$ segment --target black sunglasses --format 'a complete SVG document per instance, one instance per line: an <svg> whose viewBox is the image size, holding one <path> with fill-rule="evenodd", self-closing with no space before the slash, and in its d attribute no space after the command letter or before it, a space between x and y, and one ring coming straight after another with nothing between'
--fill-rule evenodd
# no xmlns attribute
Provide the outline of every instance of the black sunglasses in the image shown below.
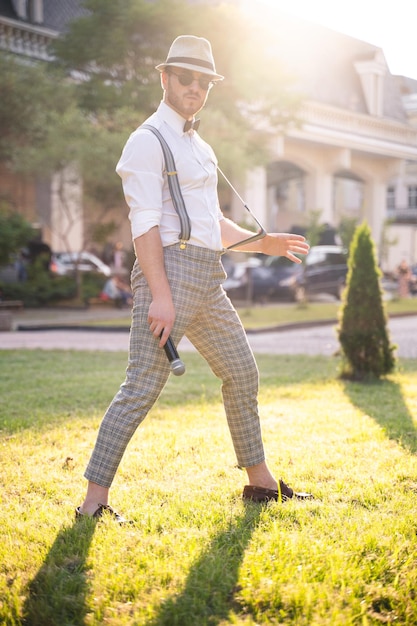
<svg viewBox="0 0 417 626"><path fill-rule="evenodd" d="M169 72L170 74L174 74L178 79L179 83L183 86L190 86L196 79L199 85L202 90L206 91L215 84L213 81L207 78L199 77L197 80L191 73L184 73L178 74L170 69Z"/></svg>

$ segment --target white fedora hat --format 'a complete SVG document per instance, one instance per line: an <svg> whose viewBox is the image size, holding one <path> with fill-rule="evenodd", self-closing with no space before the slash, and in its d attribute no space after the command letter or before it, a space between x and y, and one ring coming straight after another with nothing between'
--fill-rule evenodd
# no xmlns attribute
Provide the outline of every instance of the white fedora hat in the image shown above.
<svg viewBox="0 0 417 626"><path fill-rule="evenodd" d="M156 70L163 71L168 67L178 67L203 73L208 75L214 80L224 80L223 76L216 73L215 65L210 42L204 38L188 35L182 35L175 39L170 48L167 59L164 63L157 65Z"/></svg>

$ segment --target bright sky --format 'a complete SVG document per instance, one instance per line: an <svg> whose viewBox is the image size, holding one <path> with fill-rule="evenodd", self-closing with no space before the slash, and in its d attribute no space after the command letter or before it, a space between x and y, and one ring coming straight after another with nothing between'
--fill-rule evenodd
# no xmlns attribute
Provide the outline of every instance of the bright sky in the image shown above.
<svg viewBox="0 0 417 626"><path fill-rule="evenodd" d="M417 42L414 0L409 0L258 0L258 2L267 4L271 7L275 7L292 15L316 22L333 29L382 48L391 73L398 74L417 79Z"/></svg>

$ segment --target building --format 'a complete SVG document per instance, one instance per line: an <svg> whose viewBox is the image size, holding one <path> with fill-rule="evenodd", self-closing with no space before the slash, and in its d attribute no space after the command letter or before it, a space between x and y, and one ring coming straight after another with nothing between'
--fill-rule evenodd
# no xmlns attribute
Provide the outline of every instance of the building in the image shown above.
<svg viewBox="0 0 417 626"><path fill-rule="evenodd" d="M273 54L294 78L294 89L303 97L296 121L278 132L263 127L258 130L268 133L271 155L269 164L248 173L244 199L270 230L286 231L295 226L305 228L312 211L320 212L321 221L337 228L343 219L368 220L377 249L381 266L386 271L393 271L403 257L410 263L417 263L417 80L391 75L382 49L315 24L276 13L268 25L280 35L274 38ZM0 0L0 49L48 62L48 43L62 32L68 23L83 11L81 0ZM10 179L0 172L1 190L21 195L17 205L40 223L45 237L54 249L62 248L58 235L66 218L62 198L62 183L72 212L82 211L82 185L73 172L54 174L50 180L22 189L27 183ZM71 247L76 250L83 242L82 220L78 220L79 227L71 234ZM232 203L232 216L240 221L242 216L241 202L235 198Z"/></svg>
<svg viewBox="0 0 417 626"><path fill-rule="evenodd" d="M0 165L0 200L7 200L39 229L43 239L50 245L53 250L80 249L84 238L83 217L84 211L82 193L82 181L74 169L52 173L49 178L36 180L23 176L14 175ZM52 60L47 47L64 31L69 22L84 13L81 0L0 0L0 50L13 53L25 61L29 59L39 62L48 62Z"/></svg>
<svg viewBox="0 0 417 626"><path fill-rule="evenodd" d="M417 81L403 77L391 75L382 50L370 44L305 21L282 14L269 24L277 33L274 53L295 78L294 87L303 97L297 123L270 137L271 163L249 174L246 192L249 206L258 208L258 217L266 223L269 230L288 231L293 225L307 225L309 211L320 211L322 222L337 228L343 218L367 219L378 250L379 260L384 270L393 272L403 257L410 263L417 263Z"/></svg>

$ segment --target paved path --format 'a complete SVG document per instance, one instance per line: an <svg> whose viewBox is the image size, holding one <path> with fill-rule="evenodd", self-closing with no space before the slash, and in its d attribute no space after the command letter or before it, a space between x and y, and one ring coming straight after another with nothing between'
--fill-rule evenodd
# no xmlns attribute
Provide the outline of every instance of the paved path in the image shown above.
<svg viewBox="0 0 417 626"><path fill-rule="evenodd" d="M0 332L0 349L47 349L118 351L127 351L129 334L126 330L113 331L85 330L43 330L27 331ZM274 354L301 354L330 356L336 352L339 346L336 335L334 323L306 328L287 329L273 332L248 332L249 341L255 353ZM389 326L392 342L398 345L397 355L404 358L417 358L417 316L390 319ZM179 351L189 351L195 349L185 338L178 347Z"/></svg>

